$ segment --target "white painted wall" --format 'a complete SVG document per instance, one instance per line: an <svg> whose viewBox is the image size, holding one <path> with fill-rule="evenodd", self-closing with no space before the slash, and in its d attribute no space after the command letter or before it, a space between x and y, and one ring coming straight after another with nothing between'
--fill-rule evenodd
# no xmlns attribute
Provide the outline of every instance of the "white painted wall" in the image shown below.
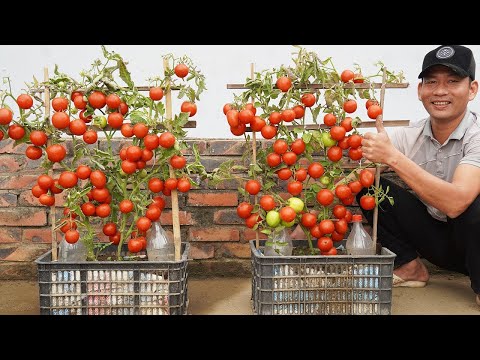
<svg viewBox="0 0 480 360"><path fill-rule="evenodd" d="M133 80L138 85L146 84L145 79L162 73L162 55L172 53L177 57L188 55L206 76L207 89L198 105L199 110L194 119L197 120L197 128L188 130L189 137L226 138L232 137L222 110L223 105L233 99L233 91L226 89L226 83L243 83L250 72L250 62L255 63L257 71L291 63L291 53L294 48L289 45L112 45L106 47L120 54L129 65ZM321 59L331 57L338 71L352 67L355 62L362 67L364 74L372 74L377 68L373 65L380 60L392 71L403 71L410 85L409 89L387 90L384 119L408 119L413 120L425 117L426 113L416 94L419 74L424 54L438 46L426 45L303 45L306 49L317 52ZM76 77L81 70L88 68L93 60L102 57L100 45L0 45L0 74L11 76L14 93L18 94L26 82L31 81L33 74L39 79L43 79L43 67L48 66L52 71L55 64L59 65L60 71ZM480 45L467 45L474 53L478 64L477 77L480 78ZM470 108L480 113L480 103L477 99L470 103ZM366 117L363 107L355 115Z"/></svg>

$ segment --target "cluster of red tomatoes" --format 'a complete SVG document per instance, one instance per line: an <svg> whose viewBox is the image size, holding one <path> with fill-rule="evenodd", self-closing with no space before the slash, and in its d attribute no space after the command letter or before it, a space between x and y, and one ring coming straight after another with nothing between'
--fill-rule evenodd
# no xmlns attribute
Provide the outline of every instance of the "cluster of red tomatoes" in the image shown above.
<svg viewBox="0 0 480 360"><path fill-rule="evenodd" d="M138 175L140 179L148 177L148 189L154 194L144 214L137 219L135 234L144 235L154 221L158 221L165 206L164 198L155 194L162 192L164 196L170 196L173 189L186 193L191 187L190 179L185 175L179 178L168 178L163 180L158 177L151 177L145 168L153 165L153 156L161 156L162 152L173 148L178 140L170 131L163 131L159 135L142 122L133 124L124 121L130 107L115 93L106 94L96 89L88 94L75 90L69 98L61 96L52 99L51 106L55 112L51 117L51 124L33 129L28 122L13 121L13 113L8 107L0 108L0 141L5 137L4 128L9 138L19 141L23 140L30 144L26 150L26 155L29 159L36 160L41 158L45 152L49 162L60 163L65 159L67 152L65 145L61 142L54 144L50 144L48 134L57 131L81 138L87 144L94 144L98 141L97 129L109 127L114 130L119 130L125 138L135 138L135 145L130 145L120 150L120 166L119 175L124 178L132 174ZM85 217L98 217L105 220L103 231L113 244L119 244L121 234L112 216L112 191L115 181L109 181L110 176L117 176L100 170L95 170L84 163L69 170L63 171L57 179L43 173L38 177L37 183L32 189L32 193L43 206L55 206L55 194L61 194L63 190L75 188L79 191L91 186L87 194L88 201L82 202L80 208ZM80 236L77 229L78 215L66 207L59 227L68 243L76 243ZM180 151L177 151L167 160L174 170L183 170L188 162ZM119 212L125 215L141 209L129 199L116 199ZM15 100L20 110L27 111L33 107L34 99L28 94L22 94ZM144 236L134 237L129 242L128 247L131 252L137 252L147 247ZM186 101L181 104L181 111L189 113L190 118L196 114L198 108L194 102ZM160 87L150 87L149 97L154 101L162 101L165 91ZM187 77L190 68L183 64L178 64L173 71L180 78ZM70 119L72 113L78 113L78 119Z"/></svg>
<svg viewBox="0 0 480 360"><path fill-rule="evenodd" d="M333 244L344 239L353 215L346 207L353 204L356 195L364 188L370 188L374 182L374 172L370 169L362 169L356 177L342 181L334 176L330 170L344 158L344 154L354 161L362 160L362 135L356 131L355 120L348 116L357 110L357 100L349 98L343 102L342 119L331 113L324 114L323 122L327 129L320 132L321 145L325 152L325 158L320 161L311 160L312 154L304 140L295 136L293 132L284 137L278 130L278 125L292 122L305 117L305 109L316 105L319 101L313 93L307 92L300 96L301 103L281 111L276 111L263 116L256 116L256 109L252 103L248 103L239 111L231 104L225 104L223 109L232 133L238 136L243 135L249 125L252 131L260 132L265 139L275 139L271 147L266 150L264 166L267 174L275 174L272 179L275 183L279 180L284 181L289 195L286 201L273 194L270 188L263 191L262 181L251 179L246 182L245 191L251 195L261 194L259 206L254 206L252 201L242 202L237 209L238 216L244 219L248 228L275 228L279 226L290 227L298 224L315 239L322 255L335 255L337 251ZM375 119L382 114L382 109L375 100L368 100L365 104L369 118ZM312 189L319 189L314 191L316 201L315 210L307 210L302 193ZM364 81L362 76L346 69L341 75L342 82L360 83ZM292 81L286 76L277 78L276 87L286 93L292 89ZM359 205L366 210L371 210L376 206L375 197L370 195L363 195Z"/></svg>

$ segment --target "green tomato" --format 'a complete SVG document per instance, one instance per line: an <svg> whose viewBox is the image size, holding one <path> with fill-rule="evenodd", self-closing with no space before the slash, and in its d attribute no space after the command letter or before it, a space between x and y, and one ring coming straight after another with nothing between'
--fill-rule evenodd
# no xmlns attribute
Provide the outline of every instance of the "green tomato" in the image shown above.
<svg viewBox="0 0 480 360"><path fill-rule="evenodd" d="M147 169L142 169L139 173L139 177L142 178L146 178L148 175L147 171L145 170Z"/></svg>
<svg viewBox="0 0 480 360"><path fill-rule="evenodd" d="M78 113L78 109L76 108L72 108L71 111L72 114L77 114Z"/></svg>
<svg viewBox="0 0 480 360"><path fill-rule="evenodd" d="M305 205L304 202L300 199L296 197L291 197L293 198L289 198L287 202L290 207L294 209L294 210L297 214L303 211Z"/></svg>
<svg viewBox="0 0 480 360"><path fill-rule="evenodd" d="M94 120L94 124L98 126L103 129L104 128L107 126L107 120L105 116L96 116Z"/></svg>
<svg viewBox="0 0 480 360"><path fill-rule="evenodd" d="M331 182L331 178L327 175L325 175L320 178L320 180L321 184L325 185L329 185Z"/></svg>
<svg viewBox="0 0 480 360"><path fill-rule="evenodd" d="M119 172L120 176L125 177L128 175L122 170L124 169L120 169Z"/></svg>
<svg viewBox="0 0 480 360"><path fill-rule="evenodd" d="M331 138L331 136L329 132L322 132L322 141L325 147L331 147L337 144L337 143L338 142Z"/></svg>
<svg viewBox="0 0 480 360"><path fill-rule="evenodd" d="M280 224L281 220L279 212L274 210L272 210L268 212L266 216L266 221L269 226L273 228L277 227Z"/></svg>
<svg viewBox="0 0 480 360"><path fill-rule="evenodd" d="M282 220L281 222L282 226L284 226L286 228L290 228L294 226L295 224L295 220L292 220L294 221L288 223Z"/></svg>

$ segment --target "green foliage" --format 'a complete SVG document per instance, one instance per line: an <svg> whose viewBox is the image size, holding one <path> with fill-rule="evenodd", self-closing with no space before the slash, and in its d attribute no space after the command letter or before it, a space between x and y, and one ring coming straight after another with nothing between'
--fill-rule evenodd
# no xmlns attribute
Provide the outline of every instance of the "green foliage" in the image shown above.
<svg viewBox="0 0 480 360"><path fill-rule="evenodd" d="M89 68L80 72L80 78L74 78L60 71L56 64L52 76L46 81L41 82L34 78L32 82L27 84L28 92L36 100L31 108L27 110L19 109L13 122L25 128L25 136L14 144L30 143L29 134L34 130L43 130L48 137L48 143L42 146L43 158L41 165L45 173L53 169L54 163L47 158L46 151L49 145L64 144L69 137L72 141L72 153L59 164L63 169L75 172L79 165L87 165L92 170L101 170L108 180L105 186L111 198L109 202L110 215L102 218L85 215L81 207L86 203L93 203L97 211L101 203L91 197L95 189L89 179L78 181L76 185L68 189L58 186L66 196L65 204L70 210L70 219L77 226L88 249L90 261L98 258L99 253L110 243L95 245L98 228L107 223L115 223L121 237L117 254L119 260L122 244L128 241L139 219L146 216L147 209L152 203L152 198L159 195L150 191L148 185L151 179L157 178L163 181L173 176L177 178L187 178L191 184L196 184L190 177L197 174L204 180L209 177L199 159L198 149L192 148L196 160L181 169L174 169L170 165L170 160L174 155L183 156L182 152L191 148L185 140L186 133L183 128L189 122L189 113L181 113L166 117L165 100L155 101L134 84L126 61L117 53L101 46L103 58L94 60ZM115 93L129 108L123 118L124 124L145 124L148 128L148 134L158 136L167 131L173 134L176 140L174 146L167 149L160 146L153 149L153 159L147 163L138 159L129 162L134 164L136 170L127 174L122 167L128 162L120 158L112 140L120 134L120 130L105 124L110 114L120 112L122 107L111 109L105 106L100 109L94 108L89 99L93 92L100 92L106 96ZM200 100L200 95L205 89L205 77L187 56L177 58L169 54L164 57L167 62L167 67L162 75L151 77L149 85L154 86L161 86L165 92L172 90L180 92L178 97L194 102ZM79 92L87 104L81 116L92 116L93 120L86 123L88 128L98 133L99 139L95 144L87 145L81 136L73 135L69 128L61 130L55 128L44 112L44 93L48 89L51 99L60 97L68 99L68 107L65 111L72 120L80 116L79 110L70 98L74 92ZM5 77L0 93L1 108L7 107L6 102L8 98L16 100L11 91L10 80ZM187 79L179 79L172 70L179 62L189 66L189 75ZM119 207L120 201L129 199L134 203L134 210L127 214L121 214ZM143 137L132 136L127 146L135 145L141 148L143 157L146 145ZM65 219L59 219L57 229L67 223ZM4 132L4 125L0 125L0 131ZM165 197L170 195L164 191Z"/></svg>
<svg viewBox="0 0 480 360"><path fill-rule="evenodd" d="M242 159L250 165L246 174L247 178L240 176L232 176L228 171L232 165L231 161L221 165L217 172L223 176L237 179L240 183L239 194L248 202L257 204L257 200L249 195L243 185L247 179L257 179L263 184L258 199L267 194L273 196L276 202L274 210L278 211L287 206L287 201L278 194L284 190L278 185L293 187L290 196L301 197L305 203L305 210L317 215L318 222L332 218L332 207L338 204L352 205L353 195L348 198L340 199L335 195L333 204L322 206L317 199L317 194L324 188L335 194L336 187L341 184L346 184L356 178L356 173L366 167L372 167L377 165L349 159L346 150L340 160L329 157L328 152L332 150L338 150L338 142L330 137L331 126L325 126L319 119L320 114L333 114L336 119L335 126L341 126L341 122L347 117L352 117L352 128L345 132L357 135L357 128L363 122L360 118L346 112L343 104L348 100L356 100L358 104L363 104L361 100L375 99L378 81L382 82L384 63L377 62L378 72L366 77L357 63L354 67L355 77L346 83L342 81L341 74L334 65L332 58L320 59L318 55L299 46L294 46L292 66L282 65L276 68L259 71L245 81L245 91L234 96L230 108L239 112L246 109L247 104L254 104L257 116L265 120L267 125L276 126L277 134L271 141L282 139L286 141L289 147L288 152L293 150L292 143L302 140L305 150L297 153L297 160L292 164L287 165L284 158L285 154L281 155L282 162L272 168L268 163L268 155L274 152L273 146L265 147L257 146L256 163L253 159L251 137L245 133L246 149ZM302 182L302 190L299 195L295 193L297 172L308 167L312 162L319 162L323 167L323 175L313 177L308 174ZM280 226L273 228L266 223L266 211L256 204L252 213L259 216L260 220L253 228L269 236L285 228ZM306 116L299 116L288 124L283 115L284 111L292 109L301 105L313 123L307 124ZM404 79L402 72L386 71L386 83L401 83ZM393 203L386 191L372 187L370 190L379 204L386 199ZM285 181L279 179L277 172L289 167L293 175ZM284 89L277 87L277 80L286 77L292 83L291 87ZM278 125L269 121L273 111L282 114L283 119ZM303 97L315 96L313 104L303 103ZM308 240L311 240L310 230L301 225ZM238 129L232 129L232 133L241 132L243 124L239 124ZM295 223L300 224L302 215L297 213ZM310 242L310 254L317 253ZM364 82L360 87L355 82ZM347 160L350 166L345 167Z"/></svg>

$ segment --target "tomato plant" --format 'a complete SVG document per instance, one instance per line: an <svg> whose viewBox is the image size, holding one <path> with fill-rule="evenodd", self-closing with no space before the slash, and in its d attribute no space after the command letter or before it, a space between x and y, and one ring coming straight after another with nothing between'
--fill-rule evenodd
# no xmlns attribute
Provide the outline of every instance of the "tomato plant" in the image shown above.
<svg viewBox="0 0 480 360"><path fill-rule="evenodd" d="M25 155L31 159L41 159L42 172L31 192L41 204L52 207L55 203L55 194L64 193L66 210L55 226L70 244L80 240L87 246L89 261L98 258L95 253L97 236L102 233L118 248L116 259L121 259L122 244L127 243L130 253L145 249L145 238L134 234L143 234L150 229L153 221L158 221L165 206L165 196L171 196L173 191L187 192L195 183L191 177L192 173L204 178L208 175L200 162L197 148L191 149L185 140L184 126L197 112L197 102L205 88L205 78L187 56L176 58L170 54L163 57L167 65L162 75L148 78L149 90L145 94L136 87L122 57L102 46L103 59L96 59L89 69L82 71L78 80L63 73L55 66L53 76L46 81L29 83L27 90L17 97L12 94L10 83L7 77L7 89L0 91L0 134L15 141L15 146L24 143L30 144ZM164 92L170 92L172 88L179 89L178 98L186 100L178 114L168 114ZM43 91L47 87L50 93L52 112L51 117L45 119ZM120 151L115 150L113 140L119 137L125 137L130 139ZM63 171L58 178L49 175L57 162ZM187 150L191 151L193 160L189 164L183 155ZM71 139L71 147L65 143Z"/></svg>
<svg viewBox="0 0 480 360"><path fill-rule="evenodd" d="M233 135L244 137L248 145L245 156L252 159L252 138L249 132L254 131L270 142L258 149L255 162L245 169L247 177L231 175L242 183L238 190L244 198L237 211L238 215L247 221L245 225L272 237L287 227L297 224L301 227L309 241L311 254L337 255L333 243L344 238L353 214L346 207L353 204L356 194L366 187L369 201L365 206L371 210L371 198L374 204L379 204L386 199L393 201L383 189L373 186L375 165L364 162L361 148L362 136L358 129L363 119L354 115L359 105L366 101L370 117L380 115L382 110L378 105L374 86L363 86L381 77L382 71L367 77L358 66L353 70L347 69L339 73L330 58L322 60L315 54L297 46L292 65L256 72L253 77L246 80L244 92L234 96L233 101L223 105L223 112ZM218 169L225 177L232 173L233 163L228 161ZM387 72L387 82L402 82L402 73ZM318 239L316 248L312 245L312 237ZM346 161L354 166L345 167ZM281 194L284 189L289 194Z"/></svg>

